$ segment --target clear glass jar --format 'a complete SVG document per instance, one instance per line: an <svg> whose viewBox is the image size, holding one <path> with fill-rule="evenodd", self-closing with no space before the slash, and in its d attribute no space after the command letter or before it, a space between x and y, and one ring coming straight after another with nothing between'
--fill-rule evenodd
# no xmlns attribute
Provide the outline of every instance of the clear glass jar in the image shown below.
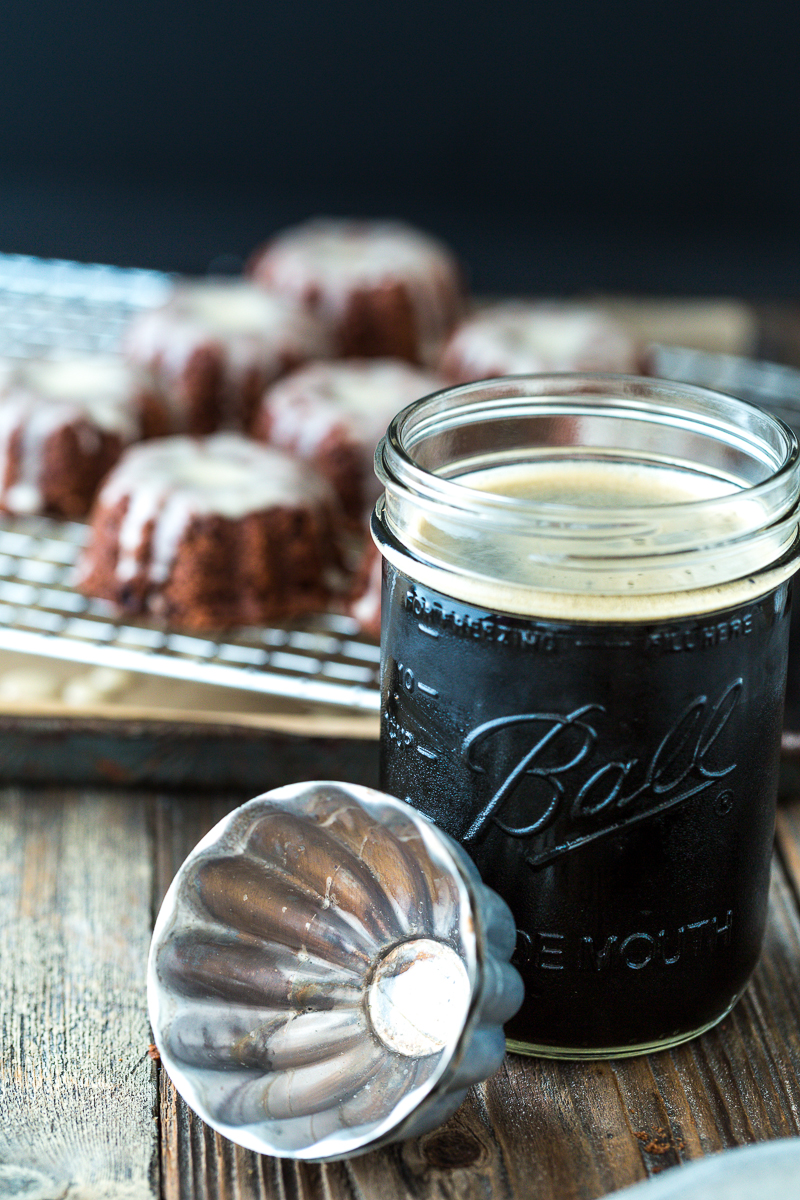
<svg viewBox="0 0 800 1200"><path fill-rule="evenodd" d="M384 558L381 763L383 788L418 807L467 848L487 881L509 901L518 923L517 965L526 981L526 1004L507 1030L511 1050L565 1057L607 1057L674 1045L714 1025L738 999L757 960L764 929L786 667L790 579L797 565L799 464L796 436L782 423L743 401L693 387L647 379L591 375L507 378L462 386L425 398L398 414L375 456L385 488L372 528Z"/></svg>

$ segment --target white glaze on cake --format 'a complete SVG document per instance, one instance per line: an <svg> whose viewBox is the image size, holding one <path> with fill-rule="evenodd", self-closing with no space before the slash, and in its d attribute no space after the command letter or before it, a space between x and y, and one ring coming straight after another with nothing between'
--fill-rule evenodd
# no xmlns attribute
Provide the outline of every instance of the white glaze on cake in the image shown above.
<svg viewBox="0 0 800 1200"><path fill-rule="evenodd" d="M263 408L269 419L270 441L305 458L312 458L326 439L337 433L360 450L368 494L375 499L381 490L372 470L372 461L377 444L395 414L406 405L442 387L440 379L398 360L375 359L314 363L277 382L264 397Z"/></svg>
<svg viewBox="0 0 800 1200"><path fill-rule="evenodd" d="M461 293L460 274L454 257L441 242L400 222L318 218L280 233L270 242L255 267L255 276L276 289L314 304L334 326L344 318L354 291L373 289L399 282L404 286L413 310L421 349L421 361L430 362L452 326L454 302Z"/></svg>
<svg viewBox="0 0 800 1200"><path fill-rule="evenodd" d="M124 582L138 574L137 554L152 523L148 576L152 583L163 583L168 577L181 538L193 517L213 515L234 519L275 507L319 506L333 504L332 492L327 482L307 465L271 447L264 446L235 433L220 433L201 439L178 437L155 440L129 449L108 478L98 498L98 505L111 507L129 497L119 534L120 546L116 574Z"/></svg>
<svg viewBox="0 0 800 1200"><path fill-rule="evenodd" d="M639 350L633 338L611 318L592 308L546 303L507 302L487 307L464 322L451 337L443 356L443 368L447 374L462 381L495 375L587 370L623 373L638 373L640 368Z"/></svg>
<svg viewBox="0 0 800 1200"><path fill-rule="evenodd" d="M165 305L139 315L127 329L123 342L125 352L132 360L152 368L170 386L180 380L196 350L212 344L219 355L222 372L222 425L236 424L238 393L247 372L258 371L263 387L280 375L291 364L326 355L330 342L320 323L293 300L239 280L231 282L210 281L179 285ZM176 432L185 427L181 404L173 397L173 415Z"/></svg>
<svg viewBox="0 0 800 1200"><path fill-rule="evenodd" d="M135 401L145 388L145 381L140 371L117 358L98 356L56 360L33 360L8 367L0 378L0 477L5 479L12 440L18 439L18 463L15 481L2 494L3 505L13 512L32 513L40 511L44 505L42 475L45 449L49 438L67 426L73 425L82 452L89 457L99 449L101 433L114 434L124 446L141 436L141 424Z"/></svg>
<svg viewBox="0 0 800 1200"><path fill-rule="evenodd" d="M287 314L291 319L296 313L282 297L270 294L244 281L210 282L185 287L176 297L176 304L187 318L193 318L208 330L223 336L230 334L250 334L262 337L280 337L287 324Z"/></svg>

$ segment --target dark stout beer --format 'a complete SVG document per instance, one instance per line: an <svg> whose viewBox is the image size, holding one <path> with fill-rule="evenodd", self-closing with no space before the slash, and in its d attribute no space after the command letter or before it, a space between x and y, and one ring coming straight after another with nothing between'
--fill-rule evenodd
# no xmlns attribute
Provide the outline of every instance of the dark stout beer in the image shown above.
<svg viewBox="0 0 800 1200"><path fill-rule="evenodd" d="M469 850L487 883L501 893L515 912L519 931L515 962L527 986L524 1006L506 1030L512 1046L597 1052L672 1043L717 1021L738 998L758 958L765 920L786 656L789 585L745 605L695 618L637 625L541 621L497 614L423 588L388 565L384 596L386 633L383 675L381 787L419 808Z"/></svg>
<svg viewBox="0 0 800 1200"><path fill-rule="evenodd" d="M485 879L510 904L518 925L516 963L526 983L526 1003L507 1029L511 1049L567 1057L607 1057L677 1044L716 1023L739 998L759 955L765 921L787 659L790 579L796 567L800 465L793 433L765 414L731 398L663 382L582 376L487 381L426 398L395 419L376 460L387 490L372 527L384 557L381 760L383 789L415 805L466 847Z"/></svg>

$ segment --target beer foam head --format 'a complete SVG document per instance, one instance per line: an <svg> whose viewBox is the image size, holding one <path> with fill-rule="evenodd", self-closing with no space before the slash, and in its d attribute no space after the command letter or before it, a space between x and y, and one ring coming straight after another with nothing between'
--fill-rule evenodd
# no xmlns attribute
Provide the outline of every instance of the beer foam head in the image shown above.
<svg viewBox="0 0 800 1200"><path fill-rule="evenodd" d="M440 591L477 605L525 615L591 620L639 620L713 610L772 589L774 570L784 579L794 571L800 474L796 438L778 422L741 401L681 385L609 376L555 376L491 380L441 393L407 409L394 422L375 459L387 490L378 514L390 534L384 554L414 559L412 575Z"/></svg>

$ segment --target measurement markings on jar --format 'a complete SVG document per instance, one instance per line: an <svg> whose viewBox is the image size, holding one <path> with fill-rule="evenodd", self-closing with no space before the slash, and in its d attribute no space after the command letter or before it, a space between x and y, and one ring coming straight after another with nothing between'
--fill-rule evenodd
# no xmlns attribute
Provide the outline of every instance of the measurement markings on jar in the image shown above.
<svg viewBox="0 0 800 1200"><path fill-rule="evenodd" d="M418 679L413 669L402 662L393 661L394 686L390 687L389 704L384 713L384 718L387 736L395 743L414 750L422 757L432 762L439 761L442 746L435 748L437 735L436 722L426 701L436 700L440 694L438 689ZM432 739L434 746L429 744Z"/></svg>

